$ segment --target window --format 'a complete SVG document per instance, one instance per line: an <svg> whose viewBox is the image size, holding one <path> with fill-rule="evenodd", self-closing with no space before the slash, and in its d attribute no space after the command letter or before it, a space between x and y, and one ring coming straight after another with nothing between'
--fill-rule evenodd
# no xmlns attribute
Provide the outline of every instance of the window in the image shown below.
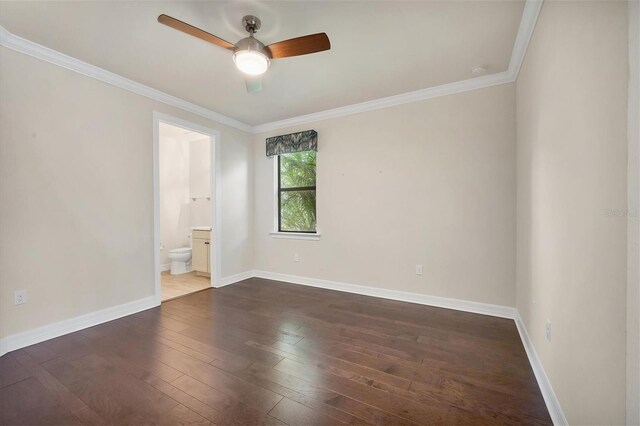
<svg viewBox="0 0 640 426"><path fill-rule="evenodd" d="M316 151L304 151L278 155L278 232L316 233Z"/></svg>

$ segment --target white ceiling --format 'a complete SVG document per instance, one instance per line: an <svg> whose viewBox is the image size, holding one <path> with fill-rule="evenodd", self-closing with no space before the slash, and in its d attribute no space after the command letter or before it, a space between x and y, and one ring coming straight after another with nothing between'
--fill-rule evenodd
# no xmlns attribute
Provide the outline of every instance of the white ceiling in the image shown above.
<svg viewBox="0 0 640 426"><path fill-rule="evenodd" d="M156 1L120 2L0 2L0 24L12 33L159 90L252 125L256 125L472 78L471 68L481 64L490 74L507 70L524 5L524 0L509 1L329 1L164 2ZM264 78L264 90L258 93L246 93L242 74L235 69L230 52L157 23L156 18L161 12L186 21L234 43L247 35L239 24L244 14L254 14L262 20L262 29L255 35L266 44L311 33L326 32L331 40L332 50L312 55L275 60Z"/></svg>

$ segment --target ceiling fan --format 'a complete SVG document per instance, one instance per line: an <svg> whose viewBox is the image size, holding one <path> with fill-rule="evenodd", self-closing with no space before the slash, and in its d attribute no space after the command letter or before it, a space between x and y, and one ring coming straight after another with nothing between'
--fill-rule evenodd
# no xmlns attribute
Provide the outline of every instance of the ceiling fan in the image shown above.
<svg viewBox="0 0 640 426"><path fill-rule="evenodd" d="M244 16L242 20L243 26L250 35L234 44L189 24L164 14L158 16L158 22L233 52L233 59L236 67L249 77L246 79L247 91L252 92L260 91L263 87L259 76L266 72L270 65L270 60L303 55L325 51L330 49L330 42L326 33L317 33L273 43L266 46L253 36L261 28L261 20L251 15Z"/></svg>

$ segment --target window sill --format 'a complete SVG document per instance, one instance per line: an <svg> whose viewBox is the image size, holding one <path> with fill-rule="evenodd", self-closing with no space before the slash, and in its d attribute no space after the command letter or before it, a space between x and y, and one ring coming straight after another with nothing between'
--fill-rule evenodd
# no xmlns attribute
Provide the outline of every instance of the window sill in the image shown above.
<svg viewBox="0 0 640 426"><path fill-rule="evenodd" d="M268 234L273 238L286 239L307 240L316 241L320 240L322 234L316 233L305 233L283 232L272 232Z"/></svg>

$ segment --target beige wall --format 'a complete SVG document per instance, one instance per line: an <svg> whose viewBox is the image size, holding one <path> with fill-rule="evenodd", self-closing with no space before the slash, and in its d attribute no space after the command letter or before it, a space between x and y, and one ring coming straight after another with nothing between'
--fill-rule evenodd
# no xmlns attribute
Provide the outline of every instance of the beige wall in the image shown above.
<svg viewBox="0 0 640 426"><path fill-rule="evenodd" d="M628 116L628 173L627 198L629 214L627 218L627 373L627 413L626 418L627 424L640 424L640 293L640 155L640 2L634 1L628 3L629 21L629 65Z"/></svg>
<svg viewBox="0 0 640 426"><path fill-rule="evenodd" d="M570 424L619 424L625 422L625 325L627 194L627 7L625 2L545 2L543 6L517 82L518 190L517 306ZM545 339L545 321L552 321L552 341Z"/></svg>
<svg viewBox="0 0 640 426"><path fill-rule="evenodd" d="M259 270L509 306L515 306L515 88L513 83L490 88L369 112L324 121L256 136L255 159L255 266ZM309 128L317 129L319 136L317 183L318 230L323 234L320 241L276 240L268 235L274 228L274 160L265 157L265 137ZM424 276L415 276L415 264L424 264ZM300 263L293 263L294 253L300 254Z"/></svg>
<svg viewBox="0 0 640 426"><path fill-rule="evenodd" d="M253 195L253 137L245 133L10 50L0 47L0 235L0 337L153 295L154 288L153 253L152 114L155 110L219 130L221 134L223 225L222 276L243 272L253 267L252 211ZM22 288L29 290L29 304L13 306L13 291Z"/></svg>

